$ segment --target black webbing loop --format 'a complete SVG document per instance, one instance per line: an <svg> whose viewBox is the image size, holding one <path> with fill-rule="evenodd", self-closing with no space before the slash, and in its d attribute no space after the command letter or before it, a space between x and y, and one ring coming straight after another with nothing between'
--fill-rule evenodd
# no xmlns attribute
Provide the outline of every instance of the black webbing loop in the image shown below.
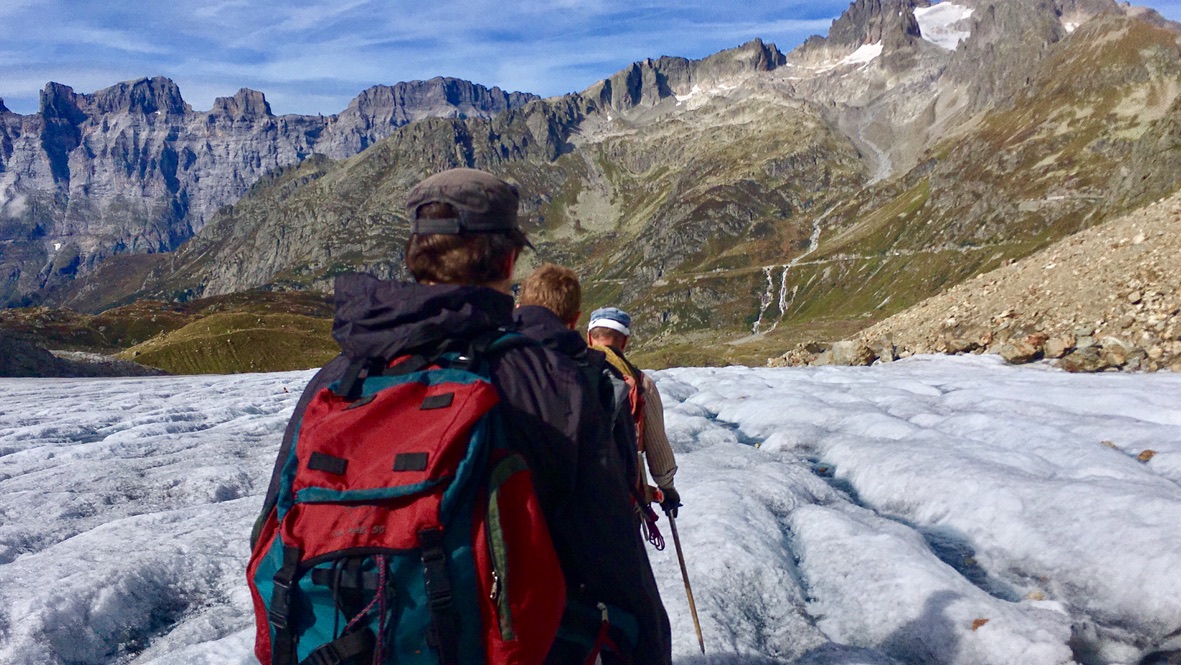
<svg viewBox="0 0 1181 665"><path fill-rule="evenodd" d="M431 616L432 627L428 642L438 650L441 665L459 665L458 651L459 633L456 614L452 601L451 583L447 567L447 559L443 544L443 531L437 528L420 531L418 536L421 549L428 608Z"/></svg>
<svg viewBox="0 0 1181 665"><path fill-rule="evenodd" d="M379 374L385 376L403 376L426 369L433 365L465 370L476 370L478 363L488 355L497 354L512 348L538 344L529 338L504 328L496 328L480 334L473 338L449 338L418 346L405 350L411 355L389 367L382 363L370 369L370 376ZM346 385L346 379L350 379L351 364L340 384L343 389ZM380 363L375 359L367 362Z"/></svg>
<svg viewBox="0 0 1181 665"><path fill-rule="evenodd" d="M383 373L384 376L404 376L424 369L434 362L434 358L423 354L416 354L409 357L405 360L397 363L386 369Z"/></svg>
<svg viewBox="0 0 1181 665"><path fill-rule="evenodd" d="M341 665L345 663L354 663L359 664L371 660L376 644L376 638L372 630L366 627L360 630L351 631L332 641L322 645L310 653L308 657L299 663L299 665Z"/></svg>
<svg viewBox="0 0 1181 665"><path fill-rule="evenodd" d="M376 591L378 587L379 574L375 572L342 573L329 569L313 569L311 579L314 584L336 589Z"/></svg>
<svg viewBox="0 0 1181 665"><path fill-rule="evenodd" d="M283 564L274 576L270 607L268 613L268 620L275 631L272 644L272 665L294 665L297 661L295 635L290 625L294 586L297 578L301 552L295 548L284 548Z"/></svg>
<svg viewBox="0 0 1181 665"><path fill-rule="evenodd" d="M473 339L468 352L478 357L493 354L499 354L511 349L540 345L536 341L522 334L514 332L505 328L497 328Z"/></svg>
<svg viewBox="0 0 1181 665"><path fill-rule="evenodd" d="M461 338L452 338L439 341L433 344L416 347L413 354L383 371L384 376L403 376L420 371L434 365L468 369L471 364L471 342ZM502 331L495 331L494 339L502 334Z"/></svg>
<svg viewBox="0 0 1181 665"><path fill-rule="evenodd" d="M352 359L339 381L335 394L349 401L355 401L361 398L364 380L369 373L374 364L374 359L366 358L362 359Z"/></svg>
<svg viewBox="0 0 1181 665"><path fill-rule="evenodd" d="M465 367L478 371L480 363L484 361L489 357L503 353L511 349L538 345L538 343L530 338L502 327L491 330L472 338L461 361L465 362Z"/></svg>

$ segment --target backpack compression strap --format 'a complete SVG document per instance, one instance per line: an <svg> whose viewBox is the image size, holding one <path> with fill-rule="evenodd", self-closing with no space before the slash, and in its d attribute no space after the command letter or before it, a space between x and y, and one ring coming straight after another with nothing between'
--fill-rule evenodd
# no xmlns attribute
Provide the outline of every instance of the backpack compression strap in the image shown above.
<svg viewBox="0 0 1181 665"><path fill-rule="evenodd" d="M274 576L270 608L267 617L270 624L275 630L272 645L272 665L293 665L298 662L296 651L296 638L290 625L292 612L292 587L296 584L301 556L300 550L293 548L284 548L282 565Z"/></svg>
<svg viewBox="0 0 1181 665"><path fill-rule="evenodd" d="M428 642L439 651L440 665L459 665L458 645L459 641L459 629L453 604L450 577L447 570L447 556L443 546L443 532L437 528L422 530L418 535L422 553L421 557L427 594L427 604L431 618L431 629Z"/></svg>

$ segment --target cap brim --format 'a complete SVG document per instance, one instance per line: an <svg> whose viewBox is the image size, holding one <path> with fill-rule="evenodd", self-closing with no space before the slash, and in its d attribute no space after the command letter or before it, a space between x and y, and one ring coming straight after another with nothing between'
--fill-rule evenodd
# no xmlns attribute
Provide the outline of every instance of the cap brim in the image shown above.
<svg viewBox="0 0 1181 665"><path fill-rule="evenodd" d="M630 336L630 328L619 322L611 319L593 319L588 326L588 331L599 327L611 329L621 333L626 336Z"/></svg>
<svg viewBox="0 0 1181 665"><path fill-rule="evenodd" d="M537 251L534 245L530 241L527 235L522 229L515 229L510 232L511 237L520 242L526 247L535 252Z"/></svg>

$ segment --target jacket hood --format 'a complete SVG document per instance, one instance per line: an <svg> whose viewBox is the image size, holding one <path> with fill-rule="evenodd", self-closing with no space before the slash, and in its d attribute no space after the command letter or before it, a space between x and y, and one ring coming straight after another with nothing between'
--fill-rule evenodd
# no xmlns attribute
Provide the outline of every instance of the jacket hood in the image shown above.
<svg viewBox="0 0 1181 665"><path fill-rule="evenodd" d="M351 358L379 358L390 359L432 346L448 338L472 338L491 329L508 326L512 323L513 300L511 296L486 287L447 285L427 285L387 281L365 274L350 274L337 277L335 284L335 298L336 310L332 333L345 355Z"/></svg>
<svg viewBox="0 0 1181 665"><path fill-rule="evenodd" d="M576 357L586 353L587 346L581 334L566 327L559 317L545 306L523 306L513 310L512 317L517 324L519 332L539 342L544 346L562 355Z"/></svg>

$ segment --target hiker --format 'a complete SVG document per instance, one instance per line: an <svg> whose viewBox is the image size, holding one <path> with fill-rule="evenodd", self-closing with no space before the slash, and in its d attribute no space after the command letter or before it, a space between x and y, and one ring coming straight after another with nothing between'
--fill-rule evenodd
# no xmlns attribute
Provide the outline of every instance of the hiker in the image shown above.
<svg viewBox="0 0 1181 665"><path fill-rule="evenodd" d="M606 356L602 351L589 348L583 336L576 332L581 314L581 287L577 275L570 269L548 263L540 266L522 283L514 318L521 332L556 352L571 358L587 378L593 394L597 395L612 427L613 436L632 486L638 487L640 478L636 454L636 430L627 405L627 385L622 374L607 362Z"/></svg>
<svg viewBox="0 0 1181 665"><path fill-rule="evenodd" d="M674 485L674 479L677 469L674 455L665 432L662 400L654 382L627 359L624 353L631 335L632 317L622 310L614 307L605 307L592 312L588 326L587 341L591 348L605 353L608 362L624 376L632 388L630 397L632 412L636 425L639 452L644 461L639 464L643 488L648 489L647 479L643 479L646 470L660 492L656 497L665 512L676 518L681 503L679 494Z"/></svg>
<svg viewBox="0 0 1181 665"><path fill-rule="evenodd" d="M379 358L378 375L419 358L458 363L476 357L486 364L499 401L495 407L509 452L519 454L527 463L568 599L556 641L542 647L549 665L581 665L601 647L602 663L670 664L671 650L668 619L654 584L642 543L635 537L627 478L607 434L608 424L582 373L569 357L505 331L512 325L511 277L520 252L531 245L516 221L519 196L515 187L481 170L454 169L426 178L411 191L406 206L412 230L404 260L416 283L400 284L358 274L341 276L336 280L334 335L343 352L314 377L303 394L285 434L261 520L263 536L274 529L274 514L283 483L290 482L292 441L302 440L301 416L312 417L309 407L327 399L325 389L355 379L359 360ZM444 664L449 646L433 607L427 640ZM448 607L459 590L427 581L427 595ZM419 423L436 407L450 405L448 399L423 399ZM365 568L355 572L356 585L372 584L377 574ZM501 615L498 630L523 634L529 626L515 626ZM411 471L428 462L426 454L407 456L405 467ZM390 596L372 594L371 606L399 600L397 587ZM494 580L487 596L509 602ZM404 436L411 437L423 428L404 422ZM383 431L399 432L399 422L380 423ZM321 460L322 466L344 471L344 464ZM498 627L485 611L484 631ZM397 625L397 642L403 642L407 628ZM518 582L541 572L527 568L531 574L512 576ZM461 628L457 636L471 640L471 629ZM460 566L453 559L442 570L452 572ZM446 348L469 350L439 356ZM261 591L255 595L256 617L259 611ZM260 619L260 640L264 639L264 619ZM424 548L423 566L431 567ZM490 665L510 661L490 658Z"/></svg>

